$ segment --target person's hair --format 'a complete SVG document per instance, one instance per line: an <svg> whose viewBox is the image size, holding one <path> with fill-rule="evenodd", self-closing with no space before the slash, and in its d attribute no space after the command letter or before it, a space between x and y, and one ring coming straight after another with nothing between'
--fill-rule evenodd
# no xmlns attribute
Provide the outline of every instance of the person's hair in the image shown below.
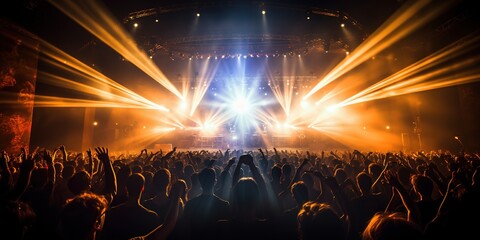
<svg viewBox="0 0 480 240"><path fill-rule="evenodd" d="M301 177L302 181L304 182L307 187L313 187L314 185L314 179L311 173L306 173L308 172L304 173L303 173Z"/></svg>
<svg viewBox="0 0 480 240"><path fill-rule="evenodd" d="M170 184L171 178L171 174L169 170L164 168L160 168L154 175L153 178L153 184L156 191L161 190L166 190Z"/></svg>
<svg viewBox="0 0 480 240"><path fill-rule="evenodd" d="M271 172L271 173L273 180L279 180L281 178L281 174L282 170L278 165L276 165L272 167Z"/></svg>
<svg viewBox="0 0 480 240"><path fill-rule="evenodd" d="M67 164L63 167L62 175L63 179L67 180L72 177L75 173L75 167L73 165Z"/></svg>
<svg viewBox="0 0 480 240"><path fill-rule="evenodd" d="M298 223L298 227L300 239L305 240L321 239L342 240L346 238L346 230L342 221L339 216L331 206L327 204L323 203L313 202L312 201L304 203L297 216Z"/></svg>
<svg viewBox="0 0 480 240"><path fill-rule="evenodd" d="M389 214L381 212L374 215L370 220L362 235L362 240L402 240L406 239L413 240L418 240L423 239L423 234L421 230L418 226L413 223L408 221L403 213L393 213Z"/></svg>
<svg viewBox="0 0 480 240"><path fill-rule="evenodd" d="M308 197L308 189L306 185L303 181L297 181L292 185L290 190L292 195L297 203L298 204L300 205L309 200Z"/></svg>
<svg viewBox="0 0 480 240"><path fill-rule="evenodd" d="M204 191L208 191L212 189L213 189L216 179L216 177L215 170L211 168L204 168L204 169L200 171L198 178L199 181L201 186Z"/></svg>
<svg viewBox="0 0 480 240"><path fill-rule="evenodd" d="M144 189L145 181L145 179L143 175L139 173L134 173L136 174L133 174L127 179L126 186L129 196L130 197L135 197L135 198L139 197Z"/></svg>
<svg viewBox="0 0 480 240"><path fill-rule="evenodd" d="M423 196L431 196L434 188L434 185L433 180L426 176L418 174L414 175L412 175L411 180L412 185L413 185L416 192L417 192Z"/></svg>
<svg viewBox="0 0 480 240"><path fill-rule="evenodd" d="M372 184L372 178L365 172L360 172L356 177L356 179L358 186L362 192L364 194L370 192Z"/></svg>
<svg viewBox="0 0 480 240"><path fill-rule="evenodd" d="M42 168L37 168L32 171L30 180L30 184L32 187L39 188L43 187L47 183L48 177L48 169L44 167L40 167Z"/></svg>
<svg viewBox="0 0 480 240"><path fill-rule="evenodd" d="M256 209L259 202L259 190L257 184L253 178L249 177L242 177L234 186L231 195L232 206L235 213L245 213L250 211Z"/></svg>
<svg viewBox="0 0 480 240"><path fill-rule="evenodd" d="M102 196L91 193L82 193L74 198L67 200L61 211L59 228L60 226L60 233L63 239L86 239L96 228L100 228L103 223L101 219L107 208L107 200Z"/></svg>
<svg viewBox="0 0 480 240"><path fill-rule="evenodd" d="M368 171L371 176L375 176L375 177L380 175L382 171L382 166L380 164L376 163L370 163L368 166Z"/></svg>
<svg viewBox="0 0 480 240"><path fill-rule="evenodd" d="M282 171L282 175L283 173L284 177L291 177L292 167L290 164L284 164L281 169Z"/></svg>
<svg viewBox="0 0 480 240"><path fill-rule="evenodd" d="M334 176L338 183L338 184L342 184L347 178L347 174L345 170L342 168L337 168L334 173Z"/></svg>
<svg viewBox="0 0 480 240"><path fill-rule="evenodd" d="M90 184L91 178L90 180L90 175L87 171L83 170L78 172L77 172L69 179L67 184L70 191L76 195L77 195L86 191L90 189Z"/></svg>

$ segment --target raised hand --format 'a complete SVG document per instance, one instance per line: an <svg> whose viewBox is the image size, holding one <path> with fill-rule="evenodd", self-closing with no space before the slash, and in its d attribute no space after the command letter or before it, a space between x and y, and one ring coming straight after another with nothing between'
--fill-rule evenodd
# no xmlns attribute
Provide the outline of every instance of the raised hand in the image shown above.
<svg viewBox="0 0 480 240"><path fill-rule="evenodd" d="M88 159L92 159L92 152L90 148L87 150L86 149L87 156L90 158Z"/></svg>
<svg viewBox="0 0 480 240"><path fill-rule="evenodd" d="M53 165L53 158L51 152L45 149L43 152L43 157L47 164L49 165Z"/></svg>
<svg viewBox="0 0 480 240"><path fill-rule="evenodd" d="M26 171L32 171L35 165L34 158L33 159L33 154L27 155L25 148L21 148L21 157L22 163L21 161L21 166L20 168Z"/></svg>
<svg viewBox="0 0 480 240"><path fill-rule="evenodd" d="M387 170L384 174L385 179L389 185L396 188L400 186L402 186L401 185L396 174L396 173Z"/></svg>
<svg viewBox="0 0 480 240"><path fill-rule="evenodd" d="M249 166L254 166L253 158L252 156L248 154L243 154L245 155L240 156L239 162L240 162Z"/></svg>
<svg viewBox="0 0 480 240"><path fill-rule="evenodd" d="M102 147L98 147L96 148L95 149L96 153L97 151L97 156L99 160L103 162L103 163L108 162L110 161L108 152L108 148Z"/></svg>

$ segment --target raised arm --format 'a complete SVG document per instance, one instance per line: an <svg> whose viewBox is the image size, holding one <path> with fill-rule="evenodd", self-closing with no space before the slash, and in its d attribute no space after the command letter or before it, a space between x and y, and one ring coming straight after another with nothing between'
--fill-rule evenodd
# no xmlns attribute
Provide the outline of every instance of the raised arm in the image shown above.
<svg viewBox="0 0 480 240"><path fill-rule="evenodd" d="M11 200L18 200L24 192L29 184L31 175L31 173L35 165L33 156L34 154L27 155L25 148L21 148L21 161L20 171L17 182L16 183L12 191L8 194L7 198Z"/></svg>
<svg viewBox="0 0 480 240"><path fill-rule="evenodd" d="M393 187L394 187L398 194L399 194L403 204L407 211L407 220L410 221L420 224L420 213L415 203L403 186L404 185L401 185L396 174L391 171L386 171L384 175L387 182L389 184Z"/></svg>
<svg viewBox="0 0 480 240"><path fill-rule="evenodd" d="M288 188L287 189L289 190L293 184L299 180L301 175L302 174L305 167L308 163L309 162L308 158L305 158L302 162L300 166L297 168L295 173L294 176L289 184Z"/></svg>
<svg viewBox="0 0 480 240"><path fill-rule="evenodd" d="M61 151L62 157L62 162L64 166L65 166L68 160L67 157L68 156L67 153L66 149L64 145L61 145L59 148L60 153Z"/></svg>
<svg viewBox="0 0 480 240"><path fill-rule="evenodd" d="M114 172L112 163L110 160L108 152L108 148L100 147L95 148L98 158L102 163L104 167L105 173L105 194L110 203L113 199L117 192L117 184L115 172Z"/></svg>
<svg viewBox="0 0 480 240"><path fill-rule="evenodd" d="M94 171L92 170L94 170L94 166L92 165L94 165L93 161L92 152L90 148L86 151L89 163L88 162L87 170L91 177L93 178Z"/></svg>

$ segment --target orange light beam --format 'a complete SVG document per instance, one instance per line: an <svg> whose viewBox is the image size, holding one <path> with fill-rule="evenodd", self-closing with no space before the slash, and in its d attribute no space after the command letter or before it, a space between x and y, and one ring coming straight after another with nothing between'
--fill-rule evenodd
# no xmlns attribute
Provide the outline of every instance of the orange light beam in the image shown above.
<svg viewBox="0 0 480 240"><path fill-rule="evenodd" d="M385 79L378 82L362 91L347 99L343 101L338 105L342 106L349 105L350 102L354 102L355 100L393 84L408 78L428 68L431 68L447 61L453 59L462 55L470 51L478 46L477 44L480 40L480 36L475 36L475 34L471 34L447 46L425 58L401 70ZM450 71L451 69L444 68L446 69L442 69L440 73L444 71ZM468 61L464 63L468 65Z"/></svg>
<svg viewBox="0 0 480 240"><path fill-rule="evenodd" d="M143 97L113 80L104 75L72 56L64 52L46 41L42 40L41 42L45 55L50 58L45 58L44 61L52 65L60 68L70 72L79 76L86 81L97 84L97 87L102 88L107 88L110 90L116 91L116 94L124 95L127 97L139 102L151 105L154 109L156 106L159 110L170 111L165 107L157 104Z"/></svg>
<svg viewBox="0 0 480 240"><path fill-rule="evenodd" d="M442 2L443 3L434 2L438 5L433 6L429 6L430 0L426 0L424 1L413 1L405 5L401 8L393 15L378 29L365 41L356 48L350 55L345 58L330 71L303 99L306 99L322 88L340 77L344 74L353 69L359 65L395 43L414 31L432 19L444 10L451 4L450 1ZM420 11L428 6L430 10L423 14L419 14Z"/></svg>
<svg viewBox="0 0 480 240"><path fill-rule="evenodd" d="M348 105L369 101L392 97L413 93L432 90L442 88L454 86L476 82L480 81L480 73L476 70L472 70L476 73L470 72L464 73L448 77L442 77L435 79L430 79L430 81L426 82L419 83L412 85L404 87L392 86L387 89L380 91L375 92L357 99L348 103Z"/></svg>
<svg viewBox="0 0 480 240"><path fill-rule="evenodd" d="M109 46L120 54L126 59L131 62L145 73L179 98L183 100L183 97L177 89L167 78L164 74L154 63L146 53L138 47L133 38L128 33L107 9L104 5L97 1L93 0L80 1L62 0L49 0L50 3L62 12Z"/></svg>

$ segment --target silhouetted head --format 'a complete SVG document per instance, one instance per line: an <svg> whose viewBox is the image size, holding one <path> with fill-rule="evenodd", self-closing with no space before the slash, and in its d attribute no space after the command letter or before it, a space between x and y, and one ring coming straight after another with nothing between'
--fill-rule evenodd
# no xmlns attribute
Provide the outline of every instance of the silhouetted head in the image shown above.
<svg viewBox="0 0 480 240"><path fill-rule="evenodd" d="M356 177L357 184L363 194L365 194L370 193L373 182L372 183L372 178L365 172L360 172Z"/></svg>
<svg viewBox="0 0 480 240"><path fill-rule="evenodd" d="M203 192L208 192L213 190L216 181L216 177L215 170L212 168L204 168L199 174L198 179L203 190Z"/></svg>
<svg viewBox="0 0 480 240"><path fill-rule="evenodd" d="M423 175L417 174L416 175L412 175L411 180L411 182L415 191L416 192L422 196L426 197L430 197L433 193L434 185L433 181L428 177Z"/></svg>
<svg viewBox="0 0 480 240"><path fill-rule="evenodd" d="M292 170L292 166L289 164L284 164L282 167L282 174L284 177L285 178L290 178Z"/></svg>
<svg viewBox="0 0 480 240"><path fill-rule="evenodd" d="M126 186L127 191L129 195L129 198L138 199L140 198L142 191L143 193L145 183L145 179L143 175L139 173L134 173L136 174L133 174L127 179Z"/></svg>
<svg viewBox="0 0 480 240"><path fill-rule="evenodd" d="M68 187L70 191L76 195L77 195L89 190L91 186L90 185L90 174L84 170L83 170L74 174L68 181Z"/></svg>
<svg viewBox="0 0 480 240"><path fill-rule="evenodd" d="M347 175L344 169L343 168L339 168L335 170L334 175L335 178L338 184L342 184L347 179Z"/></svg>
<svg viewBox="0 0 480 240"><path fill-rule="evenodd" d="M259 201L259 190L257 184L253 178L249 177L243 177L236 183L232 191L231 196L232 207L235 214L246 214L251 213L255 211Z"/></svg>
<svg viewBox="0 0 480 240"><path fill-rule="evenodd" d="M185 166L184 169L184 173L186 177L190 177L192 173L193 174L195 171L195 170L192 165L189 164Z"/></svg>
<svg viewBox="0 0 480 240"><path fill-rule="evenodd" d="M63 169L62 174L62 178L66 180L67 180L72 177L75 173L75 167L71 165L67 164L66 164Z"/></svg>
<svg viewBox="0 0 480 240"><path fill-rule="evenodd" d="M312 202L306 202L302 207L297 216L299 233L301 240L331 239L329 240L342 240L346 239L346 230L339 216L330 205L324 203Z"/></svg>
<svg viewBox="0 0 480 240"><path fill-rule="evenodd" d="M400 213L387 214L382 212L379 212L372 217L369 222L362 234L362 240L403 240L407 239L412 240L419 240L423 239L423 234L419 227L413 223L408 221L404 215Z"/></svg>
<svg viewBox="0 0 480 240"><path fill-rule="evenodd" d="M378 177L381 173L383 169L381 165L377 163L370 163L368 166L368 171L370 175L374 177Z"/></svg>
<svg viewBox="0 0 480 240"><path fill-rule="evenodd" d="M271 171L272 179L278 181L280 180L282 172L282 169L277 165L276 165L272 167Z"/></svg>
<svg viewBox="0 0 480 240"><path fill-rule="evenodd" d="M60 218L60 233L63 239L72 239L77 240L84 239L88 239L92 233L102 230L104 221L104 214L107 208L107 202L104 197L91 193L84 193L76 197L67 201L66 205L62 208Z"/></svg>
<svg viewBox="0 0 480 240"><path fill-rule="evenodd" d="M154 174L153 179L153 185L155 189L156 192L166 191L168 187L170 184L171 178L171 174L169 170L164 168L161 168Z"/></svg>
<svg viewBox="0 0 480 240"><path fill-rule="evenodd" d="M132 168L132 173L142 173L143 171L143 167L140 165L134 165Z"/></svg>
<svg viewBox="0 0 480 240"><path fill-rule="evenodd" d="M308 201L308 189L306 185L303 181L296 181L291 187L291 194L299 206Z"/></svg>

